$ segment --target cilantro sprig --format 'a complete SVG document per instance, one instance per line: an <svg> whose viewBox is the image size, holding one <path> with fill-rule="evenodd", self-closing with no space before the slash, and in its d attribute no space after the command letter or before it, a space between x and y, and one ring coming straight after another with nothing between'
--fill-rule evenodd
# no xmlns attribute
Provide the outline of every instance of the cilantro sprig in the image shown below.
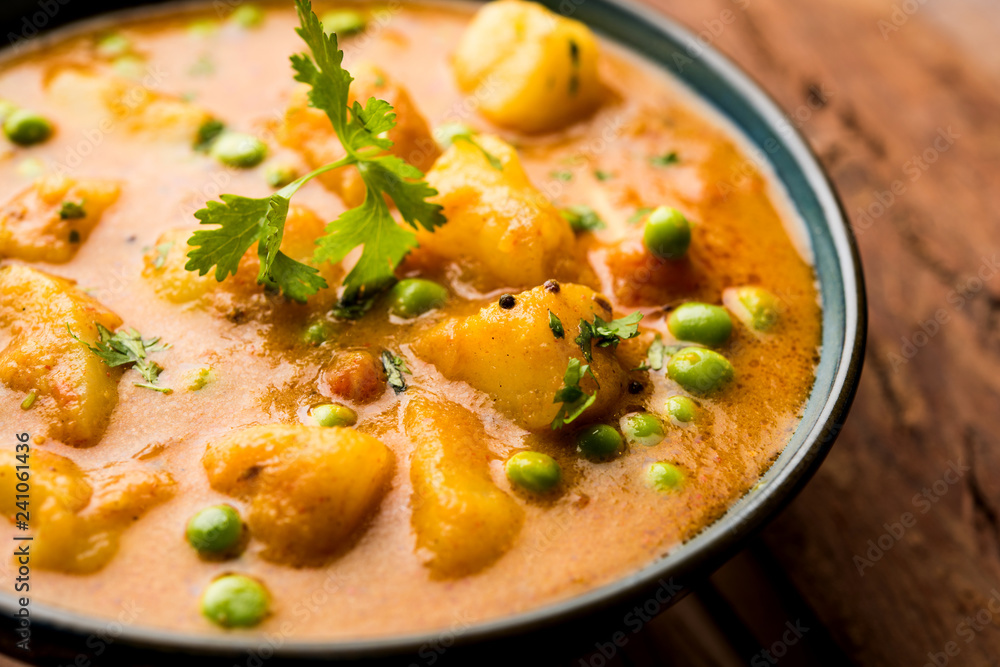
<svg viewBox="0 0 1000 667"><path fill-rule="evenodd" d="M620 340L633 338L638 335L638 323L644 315L637 311L628 316L608 322L595 315L593 324L582 318L579 323L579 335L574 339L587 361L592 362L592 346L616 348Z"/></svg>
<svg viewBox="0 0 1000 667"><path fill-rule="evenodd" d="M393 389L396 394L404 392L408 386L402 373L411 374L404 358L387 350L383 350L381 354L381 359L388 383Z"/></svg>
<svg viewBox="0 0 1000 667"><path fill-rule="evenodd" d="M596 401L597 391L588 394L579 385L585 375L590 375L597 382L589 364L581 364L580 359L570 358L563 380L564 384L555 394L553 403L562 403L558 412L551 425L554 430L572 422Z"/></svg>
<svg viewBox="0 0 1000 667"><path fill-rule="evenodd" d="M300 302L328 286L315 268L281 253L280 247L291 198L310 180L330 170L351 166L357 167L365 187L365 198L360 206L346 211L328 224L313 257L314 262L340 263L357 246L364 246L359 260L345 278L341 304L351 304L370 297L393 282L395 268L417 243L415 233L396 224L385 198L390 198L409 227L432 230L446 222L439 205L426 201L437 193L425 182L422 171L387 152L394 145L384 135L396 125L396 116L390 103L372 97L364 104L348 102L352 77L342 66L343 56L334 33L326 34L308 0L295 0L301 26L296 31L311 51L290 57L296 80L310 85L309 103L327 115L346 155L299 178L268 197L254 199L237 195L221 195L221 201L211 201L194 215L202 223L216 228L194 232L188 243L192 246L185 269L205 275L212 271L219 282L236 272L241 257L256 243L260 265L257 281Z"/></svg>
<svg viewBox="0 0 1000 667"><path fill-rule="evenodd" d="M99 339L94 346L80 339L67 324L67 329L73 338L84 345L108 366L113 368L121 366L132 365L147 382L134 385L163 393L172 393L171 389L156 384L163 367L148 358L149 354L167 349L168 345L161 343L158 337L145 339L136 329L130 328L114 333L99 323L96 323Z"/></svg>

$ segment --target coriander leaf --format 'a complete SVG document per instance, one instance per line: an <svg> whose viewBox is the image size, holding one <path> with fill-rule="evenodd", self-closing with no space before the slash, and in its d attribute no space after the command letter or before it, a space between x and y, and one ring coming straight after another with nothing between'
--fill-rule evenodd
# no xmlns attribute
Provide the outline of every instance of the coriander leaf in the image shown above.
<svg viewBox="0 0 1000 667"><path fill-rule="evenodd" d="M669 166L678 163L680 160L676 151L672 151L663 155L651 157L649 161L652 166L662 167Z"/></svg>
<svg viewBox="0 0 1000 667"><path fill-rule="evenodd" d="M202 225L219 225L216 229L196 231L188 241L188 245L195 247L189 253L185 268L190 271L198 271L199 275L205 275L215 267L214 277L220 282L230 275L235 274L240 260L246 252L262 236L270 206L270 198L257 199L225 194L220 197L222 202L208 201L205 208L194 213Z"/></svg>
<svg viewBox="0 0 1000 667"><path fill-rule="evenodd" d="M647 351L645 367L652 370L657 371L661 370L664 365L664 345L661 336L657 334Z"/></svg>
<svg viewBox="0 0 1000 667"><path fill-rule="evenodd" d="M553 403L563 403L551 425L554 430L572 422L596 401L597 391L587 394L579 385L584 376L588 374L597 382L589 365L583 364L577 359L571 357L563 378L564 386L557 391Z"/></svg>
<svg viewBox="0 0 1000 667"><path fill-rule="evenodd" d="M499 171L503 171L503 164L497 157L485 149L474 137L475 131L470 127L462 123L447 123L437 128L435 132L436 139L443 148L447 148L459 140L466 141L479 150L493 168Z"/></svg>
<svg viewBox="0 0 1000 667"><path fill-rule="evenodd" d="M620 340L632 338L638 335L638 323L644 315L637 311L628 316L608 322L596 315L593 324L581 318L579 326L580 334L575 340L588 362L592 362L592 345L595 344L599 347L617 347Z"/></svg>
<svg viewBox="0 0 1000 667"><path fill-rule="evenodd" d="M579 323L579 335L573 340L580 348L585 358L588 362L592 362L592 340L595 336L593 325L582 318Z"/></svg>
<svg viewBox="0 0 1000 667"><path fill-rule="evenodd" d="M360 258L345 278L345 290L341 300L349 303L366 298L386 287L394 281L393 269L411 249L417 245L414 233L400 227L390 215L388 207L380 193L368 187L363 205L343 213L326 227L326 235L318 240L314 257L316 261L339 262L352 250L360 244L364 247Z"/></svg>
<svg viewBox="0 0 1000 667"><path fill-rule="evenodd" d="M389 386L393 388L394 392L398 394L406 390L407 386L402 374L404 373L411 374L406 365L405 359L387 350L382 351L381 358Z"/></svg>
<svg viewBox="0 0 1000 667"><path fill-rule="evenodd" d="M169 241L157 245L155 249L157 253L153 263L154 269L162 269L166 262L168 256L175 243L174 241Z"/></svg>
<svg viewBox="0 0 1000 667"><path fill-rule="evenodd" d="M84 209L84 202L82 201L78 203L70 201L64 201L60 208L59 215L60 219L69 220L81 219L86 217L86 213Z"/></svg>
<svg viewBox="0 0 1000 667"><path fill-rule="evenodd" d="M318 269L297 261L279 251L275 256L269 272L260 279L263 284L274 289L280 289L287 297L299 302L305 302L307 298L318 291L327 287L326 281L319 275Z"/></svg>
<svg viewBox="0 0 1000 667"><path fill-rule="evenodd" d="M600 345L604 347L608 345L617 345L617 339L629 339L638 335L638 323L643 317L639 310L626 317L606 322L598 316L595 316L594 326L597 333L602 339L608 339L608 342L601 341Z"/></svg>
<svg viewBox="0 0 1000 667"><path fill-rule="evenodd" d="M393 155L386 155L363 162L359 166L363 179L369 186L386 194L392 199L404 220L416 229L418 224L431 231L447 222L440 205L428 202L427 199L438 193L424 181L417 181L424 176L418 168Z"/></svg>
<svg viewBox="0 0 1000 667"><path fill-rule="evenodd" d="M550 310L548 312L549 326L555 338L564 338L565 334L564 328L559 318Z"/></svg>
<svg viewBox="0 0 1000 667"><path fill-rule="evenodd" d="M573 172L566 170L560 170L556 171L550 172L550 176L555 179L560 181L567 182L571 181L573 178Z"/></svg>
<svg viewBox="0 0 1000 667"><path fill-rule="evenodd" d="M606 224L591 207L584 205L576 205L561 210L560 212L563 218L567 220L574 232L580 232L591 231L605 228Z"/></svg>
<svg viewBox="0 0 1000 667"><path fill-rule="evenodd" d="M131 364L150 385L154 385L163 369L159 364L147 358L148 354L166 349L167 345L161 343L159 338L144 339L138 331L132 328L113 333L101 324L96 322L99 338L95 345L91 345L81 340L67 324L67 329L73 338L84 345L107 365L112 368ZM166 388L136 384L140 386L162 391Z"/></svg>
<svg viewBox="0 0 1000 667"><path fill-rule="evenodd" d="M602 182L610 180L615 178L615 174L611 172L599 169L595 169L594 175L597 180Z"/></svg>

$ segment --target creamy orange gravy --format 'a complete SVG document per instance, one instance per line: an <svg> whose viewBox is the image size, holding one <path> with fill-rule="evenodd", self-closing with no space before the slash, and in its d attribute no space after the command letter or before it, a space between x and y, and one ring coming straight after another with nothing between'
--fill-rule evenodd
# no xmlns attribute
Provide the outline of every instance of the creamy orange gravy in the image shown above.
<svg viewBox="0 0 1000 667"><path fill-rule="evenodd" d="M579 237L580 255L594 269L590 285L608 297L618 318L640 308L643 335L619 347L625 368L638 366L655 331L672 343L661 308L689 299L719 304L722 288L746 284L764 285L782 299L781 329L758 340L737 323L730 341L719 349L735 366L737 379L721 393L701 401L707 417L692 428L668 428L668 438L653 448L634 448L610 463L589 463L574 452L571 427L558 434L528 435L492 408L489 397L443 377L408 351L413 334L452 314L474 312L497 297L451 281L454 297L446 308L407 326L394 325L383 313L337 328L337 345L399 349L411 364L411 387L429 389L477 410L491 439L493 480L510 493L502 461L526 447L552 454L564 469L561 493L542 503L512 492L527 514L512 550L478 574L452 580L434 580L414 552L408 462L412 447L402 429L402 408L409 396L388 391L376 402L358 407L359 429L377 436L397 457L390 490L355 547L324 566L295 569L263 560L254 541L236 561L203 562L183 538L189 516L209 504L241 502L210 490L200 460L207 444L241 425L302 421L306 407L318 401L317 374L331 350L302 346L297 339L313 306L282 305L261 320L172 304L158 297L142 273L144 252L168 229L196 225L192 212L223 191L261 197L269 192L262 169L229 170L186 145L135 141L119 128L97 135L46 94L43 84L53 66L90 59L92 35L72 38L49 50L0 66L0 96L49 116L59 129L51 141L33 148L0 147L0 203L31 185L32 169L66 165L71 176L120 180L123 193L70 263L36 267L74 280L129 324L172 345L156 359L166 368L161 382L170 387L188 367L211 363L218 380L201 391L179 391L167 396L133 386L131 370L119 384L119 402L100 444L82 450L44 439L36 446L66 456L88 470L133 457L172 474L179 485L173 499L151 510L124 533L118 554L104 570L86 577L34 570L32 599L109 619L135 605L138 625L207 633L220 632L199 613L199 595L213 576L230 571L253 575L273 593L272 615L252 632L278 632L301 638L354 638L437 629L503 616L576 595L641 567L697 533L750 488L785 446L812 385L820 338L820 312L812 269L798 253L772 200L767 175L757 172L730 133L692 107L678 84L606 45L600 67L613 93L595 116L554 135L521 137L490 126L456 88L449 66L450 51L470 17L464 8L404 6L364 34L344 41L348 70L362 59L376 63L404 85L431 126L458 119L515 144L535 185L559 205L589 204L606 220L609 228ZM294 85L286 56L303 50L291 9L275 6L260 29L245 30L226 23L211 37L193 37L186 27L194 15L137 18L119 29L136 43L148 64L147 83L156 90L189 96L230 126L266 138L274 156L298 159L272 139ZM676 205L696 224L688 261L673 263L655 261L642 247L640 226L627 222L637 207ZM662 373L631 372L648 387L641 395L624 394L619 409L602 420L616 425L619 416L635 409L656 409L679 388ZM0 386L0 418L5 434L46 432L39 412L18 408L25 395ZM657 494L642 482L645 465L670 460L691 472L681 492ZM337 197L313 181L295 199L329 221L345 208ZM455 272L421 266L415 257L400 268L442 280ZM676 150L682 161L668 168L652 167L647 158ZM0 538L9 540L15 530L3 521ZM551 175L558 170L575 174L568 183ZM616 175L599 182L595 168ZM11 562L1 564L10 581Z"/></svg>

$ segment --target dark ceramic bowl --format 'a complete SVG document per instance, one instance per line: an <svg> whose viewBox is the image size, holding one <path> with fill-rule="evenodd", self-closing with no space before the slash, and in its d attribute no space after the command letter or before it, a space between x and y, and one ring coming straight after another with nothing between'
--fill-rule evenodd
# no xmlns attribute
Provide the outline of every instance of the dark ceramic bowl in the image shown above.
<svg viewBox="0 0 1000 667"><path fill-rule="evenodd" d="M636 632L650 615L679 600L688 587L716 569L795 496L819 466L842 427L858 383L865 346L866 304L862 273L855 242L838 199L815 156L778 107L744 72L694 35L661 15L629 0L544 0L555 9L591 25L596 31L670 71L741 130L777 175L805 224L812 247L823 305L822 351L815 382L801 422L778 459L754 489L697 537L643 568L582 595L515 615L444 632L353 641L271 641L247 634L192 635L139 627L109 626L106 621L44 605L32 606L35 652L21 658L52 664L175 664L180 652L185 662L252 666L273 656L281 660L351 661L357 660L418 665L482 662L532 662L546 654L552 659L586 651ZM125 0L3 0L0 17L6 41L17 41L27 27L48 29L79 18L144 3ZM11 617L17 602L8 586L0 592L0 605L6 620L1 646L16 657Z"/></svg>

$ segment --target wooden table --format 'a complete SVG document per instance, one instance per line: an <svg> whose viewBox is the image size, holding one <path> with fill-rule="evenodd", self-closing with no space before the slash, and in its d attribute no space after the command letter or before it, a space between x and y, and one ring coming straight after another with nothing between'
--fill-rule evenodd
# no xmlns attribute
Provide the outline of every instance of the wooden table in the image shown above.
<svg viewBox="0 0 1000 667"><path fill-rule="evenodd" d="M986 0L646 0L698 32L725 23L711 41L757 79L799 126L832 176L857 232L867 280L870 312L868 351L862 383L848 423L828 458L810 485L747 551L717 573L706 587L657 619L639 641L607 664L774 664L756 652L773 645L780 665L1000 665L1000 150L1000 3ZM800 641L784 624L809 626ZM783 635L797 643L782 647Z"/></svg>
<svg viewBox="0 0 1000 667"><path fill-rule="evenodd" d="M867 277L871 319L866 369L852 414L831 455L803 494L748 548L694 594L657 619L607 661L597 652L572 660L571 665L842 665L852 661L868 665L1000 665L1000 615L989 609L1000 580L1000 246L1000 3L986 0L646 0L697 31L717 29L710 41L753 75L776 98L813 145L832 176L857 229Z"/></svg>

